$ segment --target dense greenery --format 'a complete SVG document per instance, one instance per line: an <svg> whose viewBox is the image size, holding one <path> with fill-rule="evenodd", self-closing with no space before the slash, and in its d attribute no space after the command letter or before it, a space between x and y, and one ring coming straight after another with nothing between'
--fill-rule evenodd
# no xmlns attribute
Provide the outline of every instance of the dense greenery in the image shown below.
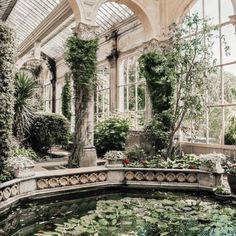
<svg viewBox="0 0 236 236"><path fill-rule="evenodd" d="M12 130L14 115L14 109L13 111L14 103L14 80L13 76L14 54L14 34L12 30L4 23L0 21L0 174L2 174L4 167L4 162L10 155L11 138L12 134Z"/></svg>
<svg viewBox="0 0 236 236"><path fill-rule="evenodd" d="M125 145L127 138L129 130L129 123L127 119L126 118L118 117L110 117L100 122L99 121L95 128L94 140L96 149L98 154L99 155L103 155L107 152L113 150L124 150Z"/></svg>
<svg viewBox="0 0 236 236"><path fill-rule="evenodd" d="M99 200L94 210L88 212L88 214L77 219L73 218L69 219L66 223L57 225L54 232L39 233L38 235L52 236L53 235L81 235L85 236L94 235L121 235L154 236L212 236L220 235L235 236L236 222L235 218L236 210L229 205L221 205L202 197L194 197L186 194L159 193L157 192L153 194L153 198L126 198L110 200Z"/></svg>
<svg viewBox="0 0 236 236"><path fill-rule="evenodd" d="M62 113L70 122L71 118L71 103L72 95L71 84L70 77L67 73L65 79L65 84L62 91Z"/></svg>
<svg viewBox="0 0 236 236"><path fill-rule="evenodd" d="M161 53L157 53L153 52L141 56L139 60L140 68L141 75L145 78L152 104L153 118L150 123L146 126L145 130L148 140L154 148L156 153L167 147L169 138L169 134L171 123L171 102L173 98L173 87L171 83L171 76L173 76L174 60L169 60Z"/></svg>
<svg viewBox="0 0 236 236"><path fill-rule="evenodd" d="M205 111L206 101L206 92L208 88L208 76L215 72L215 60L211 60L213 56L212 49L214 42L213 36L215 27L209 25L207 20L202 19L201 20L197 14L192 16L186 16L181 25L174 24L170 27L168 37L169 39L167 44L156 56L152 54L144 55L141 59L141 71L147 79L148 87L151 93L154 111L162 111L156 108L160 106L164 111L161 116L164 114L165 120L168 116L167 128L170 127L169 132L168 144L166 154L167 157L171 157L173 153L174 143L174 138L176 133L180 128L185 119L193 119L196 123ZM153 64L153 67L145 67L146 64L144 60L145 58L149 59L149 64L154 60L156 64ZM168 105L163 107L161 106L162 102ZM160 135L165 136L168 132L164 135L160 132L156 135ZM159 91L156 95L155 88ZM152 56L152 61L148 58ZM191 35L191 37L186 37L187 35ZM163 89L165 85L167 89Z"/></svg>
<svg viewBox="0 0 236 236"><path fill-rule="evenodd" d="M35 110L33 106L33 104L34 94L37 87L37 85L34 79L29 75L26 72L20 71L16 73L14 82L15 84L15 94L14 115L14 135L19 139L17 140L22 141L24 138L26 133L29 133L30 129L31 126L34 120L34 114Z"/></svg>
<svg viewBox="0 0 236 236"><path fill-rule="evenodd" d="M41 151L47 151L54 145L67 145L69 140L70 135L70 131L69 124L66 118L63 116L57 114L43 113L37 113L35 118L34 120L34 124L31 128L30 135L31 133L30 140L31 144L34 149Z"/></svg>
<svg viewBox="0 0 236 236"><path fill-rule="evenodd" d="M228 126L226 130L225 139L225 144L230 145L236 145L236 118L234 117L232 118L231 119Z"/></svg>
<svg viewBox="0 0 236 236"><path fill-rule="evenodd" d="M67 39L66 45L66 53L65 57L71 72L74 81L75 105L75 127L74 146L72 154L70 157L69 164L71 166L79 166L79 159L83 156L85 143L87 138L87 130L86 126L88 126L86 121L88 117L88 104L93 98L97 83L96 72L97 57L98 43L97 39L86 40L80 39L76 36L72 36Z"/></svg>

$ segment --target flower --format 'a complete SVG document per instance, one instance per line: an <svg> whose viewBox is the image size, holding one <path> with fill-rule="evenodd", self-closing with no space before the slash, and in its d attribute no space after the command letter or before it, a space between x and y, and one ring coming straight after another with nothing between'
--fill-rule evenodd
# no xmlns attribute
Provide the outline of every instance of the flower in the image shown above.
<svg viewBox="0 0 236 236"><path fill-rule="evenodd" d="M124 165L126 165L130 164L130 161L128 159L124 159L123 162Z"/></svg>

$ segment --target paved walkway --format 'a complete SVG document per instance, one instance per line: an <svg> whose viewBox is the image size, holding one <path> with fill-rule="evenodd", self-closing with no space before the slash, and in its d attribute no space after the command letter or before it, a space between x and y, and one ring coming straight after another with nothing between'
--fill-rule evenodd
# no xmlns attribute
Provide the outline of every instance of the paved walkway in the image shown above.
<svg viewBox="0 0 236 236"><path fill-rule="evenodd" d="M49 155L50 153L53 157L48 160L42 161L35 164L34 170L35 172L46 171L55 170L66 169L66 165L68 164L68 158L70 154L70 152L63 150L59 148L54 148L50 150ZM105 163L105 161L100 159L98 159L98 165L104 165Z"/></svg>

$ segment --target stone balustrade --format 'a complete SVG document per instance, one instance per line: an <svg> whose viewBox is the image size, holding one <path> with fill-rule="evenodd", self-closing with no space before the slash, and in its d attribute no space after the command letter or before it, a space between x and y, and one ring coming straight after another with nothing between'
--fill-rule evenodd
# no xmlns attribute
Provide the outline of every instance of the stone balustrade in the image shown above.
<svg viewBox="0 0 236 236"><path fill-rule="evenodd" d="M155 188L183 190L187 189L212 191L217 186L221 184L222 178L222 174L212 173L201 170L177 169L136 168L115 167L96 167L58 170L38 172L33 176L26 178L18 178L0 185L0 212L1 212L10 207L11 204L25 198L31 198L35 197L40 198L46 198L47 196L62 195L70 191L89 191L92 189L97 189L120 186L140 188L150 187Z"/></svg>

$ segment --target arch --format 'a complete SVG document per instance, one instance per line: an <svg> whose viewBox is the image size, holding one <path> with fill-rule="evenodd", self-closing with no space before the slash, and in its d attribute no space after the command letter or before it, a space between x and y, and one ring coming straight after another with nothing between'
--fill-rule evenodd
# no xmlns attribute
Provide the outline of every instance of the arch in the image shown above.
<svg viewBox="0 0 236 236"><path fill-rule="evenodd" d="M115 2L121 4L123 4L130 8L139 19L141 22L143 26L146 38L147 41L155 36L155 30L150 17L148 13L143 4L136 0L118 0L120 1L112 0L98 0L94 8L94 17L93 21L96 22L96 16L99 9L102 5L103 4L107 2Z"/></svg>
<svg viewBox="0 0 236 236"><path fill-rule="evenodd" d="M77 25L81 20L81 19L85 19L85 17L83 13L85 12L80 9L83 9L81 3L81 1L79 0L68 0L69 3L73 12Z"/></svg>

